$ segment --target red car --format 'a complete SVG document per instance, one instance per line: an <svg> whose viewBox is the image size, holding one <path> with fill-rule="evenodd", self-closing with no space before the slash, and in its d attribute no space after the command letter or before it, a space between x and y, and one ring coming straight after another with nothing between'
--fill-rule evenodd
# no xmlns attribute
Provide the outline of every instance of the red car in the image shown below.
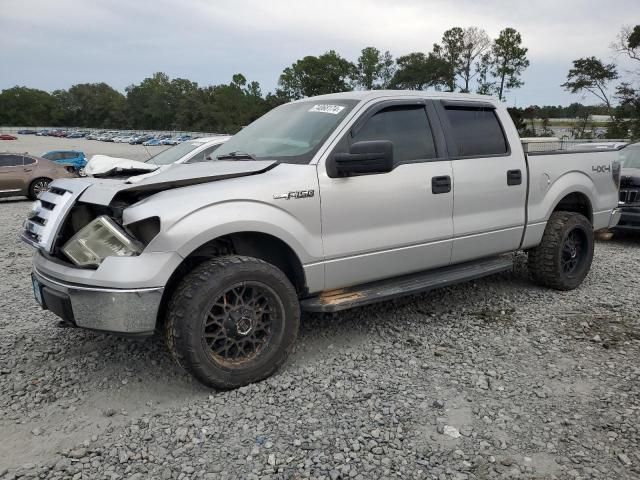
<svg viewBox="0 0 640 480"><path fill-rule="evenodd" d="M0 134L0 140L17 140L17 137L9 134Z"/></svg>

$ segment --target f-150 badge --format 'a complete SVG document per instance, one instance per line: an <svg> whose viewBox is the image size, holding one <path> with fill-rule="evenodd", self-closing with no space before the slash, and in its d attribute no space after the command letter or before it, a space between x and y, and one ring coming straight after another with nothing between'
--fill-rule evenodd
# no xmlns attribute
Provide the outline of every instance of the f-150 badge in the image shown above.
<svg viewBox="0 0 640 480"><path fill-rule="evenodd" d="M275 199L284 199L288 200L291 199L295 199L310 198L314 196L314 190L302 190L298 191L292 191L287 193L279 194L274 194L273 197Z"/></svg>

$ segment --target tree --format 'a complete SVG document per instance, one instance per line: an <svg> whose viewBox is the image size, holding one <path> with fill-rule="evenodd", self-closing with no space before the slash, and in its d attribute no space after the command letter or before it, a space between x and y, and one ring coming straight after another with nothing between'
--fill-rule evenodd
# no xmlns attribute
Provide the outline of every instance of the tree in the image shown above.
<svg viewBox="0 0 640 480"><path fill-rule="evenodd" d="M145 79L138 85L132 85L126 88L128 112L133 127L147 129L160 129L171 128L175 118L175 111L173 107L173 103L170 79L165 73L157 72L150 77Z"/></svg>
<svg viewBox="0 0 640 480"><path fill-rule="evenodd" d="M55 99L47 92L40 90L17 86L12 88L4 90L0 93L0 125L39 126L50 125L52 113L55 109Z"/></svg>
<svg viewBox="0 0 640 480"><path fill-rule="evenodd" d="M466 93L470 93L470 84L473 78L480 74L485 67L484 64L485 58L484 54L491 44L490 39L485 31L477 27L472 26L464 29L462 39L462 49L458 74L461 79L461 84L460 91Z"/></svg>
<svg viewBox="0 0 640 480"><path fill-rule="evenodd" d="M615 51L627 55L631 60L640 61L640 25L633 26L635 27L626 26L622 28L618 36L618 40L611 46Z"/></svg>
<svg viewBox="0 0 640 480"><path fill-rule="evenodd" d="M307 56L288 67L283 71L279 79L279 85L288 97L294 99L351 90L350 81L353 75L355 68L353 64L340 56L332 50L318 57L312 56Z"/></svg>
<svg viewBox="0 0 640 480"><path fill-rule="evenodd" d="M505 90L521 87L524 83L520 78L521 74L529 65L529 61L526 57L528 49L522 46L522 39L520 33L514 29L509 27L501 31L497 39L495 39L492 45L490 61L491 67L491 73L496 79L496 92L500 100L504 99Z"/></svg>
<svg viewBox="0 0 640 480"><path fill-rule="evenodd" d="M444 77L446 73L447 66L442 59L437 58L432 54L426 55L421 52L416 52L400 57L396 60L397 68L391 83L392 88L396 88L412 90L423 90L429 87L439 87L445 84Z"/></svg>
<svg viewBox="0 0 640 480"><path fill-rule="evenodd" d="M573 61L573 68L570 69L567 75L567 81L561 86L572 93L579 93L586 91L590 93L600 100L606 105L608 113L613 122L615 118L608 89L609 83L619 77L615 64L605 64L600 60L595 57L588 57L578 59Z"/></svg>
<svg viewBox="0 0 640 480"><path fill-rule="evenodd" d="M355 86L360 87L366 90L379 89L388 87L395 71L393 58L389 51L383 53L375 47L367 47L363 49L355 67L354 77L355 81Z"/></svg>
<svg viewBox="0 0 640 480"><path fill-rule="evenodd" d="M462 56L464 49L464 32L462 28L458 27L454 27L444 32L442 39L441 44L434 44L432 53L434 57L441 61L442 67L443 81L448 91L453 92L456 88L456 78L461 69L462 63Z"/></svg>
<svg viewBox="0 0 640 480"><path fill-rule="evenodd" d="M127 124L126 105L126 99L122 94L105 83L87 84L74 85L65 93L59 92L57 96L58 101L67 103L59 105L65 114L68 125L73 125L89 127L118 127Z"/></svg>

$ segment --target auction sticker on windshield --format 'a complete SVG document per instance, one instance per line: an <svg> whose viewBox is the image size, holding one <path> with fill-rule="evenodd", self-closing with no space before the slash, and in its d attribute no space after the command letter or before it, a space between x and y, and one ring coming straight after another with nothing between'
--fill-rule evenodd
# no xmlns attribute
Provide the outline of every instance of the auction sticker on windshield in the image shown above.
<svg viewBox="0 0 640 480"><path fill-rule="evenodd" d="M336 115L340 113L345 107L340 105L322 104L315 104L308 112L316 112L327 113Z"/></svg>

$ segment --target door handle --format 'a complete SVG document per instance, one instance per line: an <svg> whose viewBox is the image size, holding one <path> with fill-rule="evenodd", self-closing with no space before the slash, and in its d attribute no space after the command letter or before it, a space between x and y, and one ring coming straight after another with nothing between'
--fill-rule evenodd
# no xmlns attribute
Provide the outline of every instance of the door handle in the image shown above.
<svg viewBox="0 0 640 480"><path fill-rule="evenodd" d="M451 191L451 180L450 176L437 176L432 178L432 193L435 194L447 193Z"/></svg>
<svg viewBox="0 0 640 480"><path fill-rule="evenodd" d="M30 168L25 168L24 171L26 172L30 172L33 170Z"/></svg>
<svg viewBox="0 0 640 480"><path fill-rule="evenodd" d="M517 169L518 170L511 170L507 171L507 183L509 186L520 185L522 182L522 174L521 170Z"/></svg>

